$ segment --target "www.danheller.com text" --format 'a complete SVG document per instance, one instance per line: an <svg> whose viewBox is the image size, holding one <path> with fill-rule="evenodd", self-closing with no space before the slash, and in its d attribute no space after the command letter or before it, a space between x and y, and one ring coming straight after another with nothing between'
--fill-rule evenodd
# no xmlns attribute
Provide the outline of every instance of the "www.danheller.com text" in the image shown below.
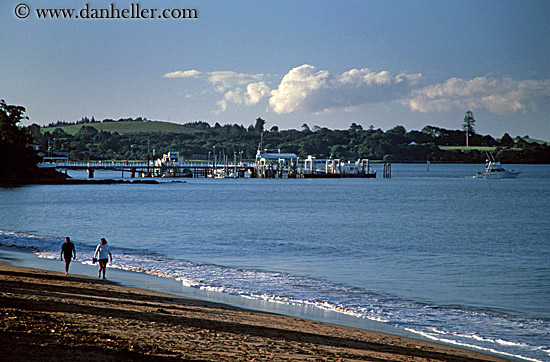
<svg viewBox="0 0 550 362"><path fill-rule="evenodd" d="M119 7L113 3L106 7L94 7L87 2L81 9L71 8L36 8L34 12L39 19L197 19L199 16L197 9L177 8L169 8L161 9L143 6L139 3L131 3L126 7ZM14 11L16 16L21 19L27 18L32 12L31 8L27 4L21 3L15 7Z"/></svg>

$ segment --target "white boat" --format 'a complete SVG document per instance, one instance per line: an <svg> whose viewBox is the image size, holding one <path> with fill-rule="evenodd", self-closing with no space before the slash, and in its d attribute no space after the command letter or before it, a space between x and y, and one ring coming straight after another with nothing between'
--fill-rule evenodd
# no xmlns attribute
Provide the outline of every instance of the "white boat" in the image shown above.
<svg viewBox="0 0 550 362"><path fill-rule="evenodd" d="M478 172L475 178L488 178L492 179L509 178L515 178L521 173L513 170L507 170L497 161L494 158L491 154L487 154L488 158L486 161L486 165L485 172Z"/></svg>

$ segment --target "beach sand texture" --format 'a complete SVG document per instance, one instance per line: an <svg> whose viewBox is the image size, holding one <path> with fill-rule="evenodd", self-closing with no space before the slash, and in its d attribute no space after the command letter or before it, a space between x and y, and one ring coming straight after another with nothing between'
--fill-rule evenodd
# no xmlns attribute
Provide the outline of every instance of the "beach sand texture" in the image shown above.
<svg viewBox="0 0 550 362"><path fill-rule="evenodd" d="M252 311L215 303L122 286L115 283L77 275L66 276L62 273L11 266L0 262L0 360L5 361L408 361L505 361L498 357L413 339L268 313Z"/></svg>

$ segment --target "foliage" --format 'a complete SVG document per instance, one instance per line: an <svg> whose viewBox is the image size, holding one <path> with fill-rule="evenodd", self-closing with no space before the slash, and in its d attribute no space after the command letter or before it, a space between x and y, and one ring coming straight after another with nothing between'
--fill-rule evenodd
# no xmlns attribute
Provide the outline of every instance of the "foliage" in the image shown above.
<svg viewBox="0 0 550 362"><path fill-rule="evenodd" d="M474 126L476 121L475 120L473 116L473 112L472 112L469 110L468 110L465 115L464 119L463 120L463 125L462 129L466 132L471 133L475 133Z"/></svg>
<svg viewBox="0 0 550 362"><path fill-rule="evenodd" d="M219 160L227 157L231 162L234 156L245 159L254 159L263 133L263 148L279 149L283 152L294 152L302 159L310 155L320 158L338 158L348 160L363 158L393 162L423 162L427 160L446 162L484 162L486 156L480 146L494 147L501 157L502 162L550 163L550 147L522 141L508 152L499 152L500 147L510 147L508 138L503 136L503 141L496 140L488 135L470 134L470 148L458 147L464 145L465 133L460 130L449 130L428 125L420 131L409 131L399 125L385 132L372 126L365 130L354 122L347 130L332 130L317 126L309 127L305 122L299 130L280 130L276 125L267 130L265 120L258 118L247 127L236 124L221 125L217 123L212 128L208 123L200 121L177 126L178 131L171 131L166 122L147 121L140 118L132 121L116 121L108 120L66 125L61 128L46 127L40 132L33 132L36 141L45 150L49 142L54 152L64 152L73 160L103 159L129 160L157 158L170 151L177 151L187 159L213 160L215 152ZM122 128L133 131L124 133L113 130ZM454 146L457 148L443 150L439 147ZM78 127L68 132L68 127Z"/></svg>
<svg viewBox="0 0 550 362"><path fill-rule="evenodd" d="M475 118L474 120L473 113L469 110L468 110L465 115L463 125L463 131L465 132L466 136L466 145L468 148L469 144L469 138L471 134L475 133L474 127L475 123Z"/></svg>
<svg viewBox="0 0 550 362"><path fill-rule="evenodd" d="M32 140L29 129L20 128L17 124L28 118L24 114L26 109L22 106L10 105L6 104L4 100L0 100L0 179L12 178L27 174L31 171L35 169L38 158L30 145Z"/></svg>
<svg viewBox="0 0 550 362"><path fill-rule="evenodd" d="M511 136L507 133L506 133L502 136L501 141L502 146L507 147L513 147L515 143Z"/></svg>

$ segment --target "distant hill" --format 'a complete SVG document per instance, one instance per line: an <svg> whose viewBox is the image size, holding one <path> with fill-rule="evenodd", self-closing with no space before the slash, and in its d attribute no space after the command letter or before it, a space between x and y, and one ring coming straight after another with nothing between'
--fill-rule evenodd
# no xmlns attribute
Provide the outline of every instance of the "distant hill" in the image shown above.
<svg viewBox="0 0 550 362"><path fill-rule="evenodd" d="M531 143L536 143L546 145L550 144L550 142L548 142L541 140L530 138L529 136L521 137L519 137L519 136L515 138L515 141L522 140Z"/></svg>
<svg viewBox="0 0 550 362"><path fill-rule="evenodd" d="M75 135L83 126L90 126L95 128L99 131L117 132L121 134L150 133L158 132L163 133L173 133L186 134L198 132L198 130L184 125L163 121L116 121L114 122L98 122L74 124L62 126L48 127L42 127L41 130L42 133L48 132L53 133L54 130L58 128L71 135Z"/></svg>

